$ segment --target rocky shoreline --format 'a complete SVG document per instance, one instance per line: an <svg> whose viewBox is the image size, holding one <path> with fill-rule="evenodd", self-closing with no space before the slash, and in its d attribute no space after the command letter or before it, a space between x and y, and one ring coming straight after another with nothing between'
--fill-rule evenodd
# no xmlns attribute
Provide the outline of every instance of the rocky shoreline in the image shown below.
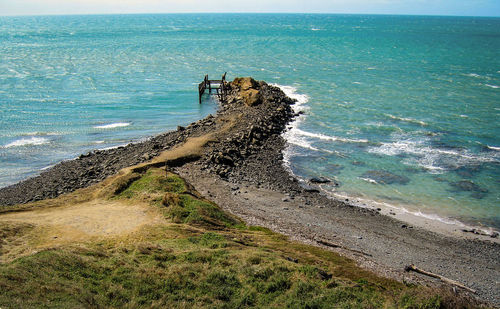
<svg viewBox="0 0 500 309"><path fill-rule="evenodd" d="M69 161L65 161L42 173L38 176L0 190L0 211L10 211L12 205L50 198L95 184L116 173L123 168L150 161L164 151L183 144L190 139L207 136L201 154L182 156L162 163L184 177L200 192L217 203L226 210L241 217L250 224L256 224L272 228L297 240L327 248L351 257L367 268L402 281L433 283L425 277L404 272L405 266L412 264L454 280L476 290L479 298L500 307L500 245L493 241L464 239L442 235L418 227L412 228L398 220L380 214L377 210L354 207L345 201L333 200L320 193L317 186L324 179L318 179L305 186L289 174L283 164L283 150L287 144L281 135L297 115L292 108L294 101L286 96L279 88L248 78L240 78L230 84L231 92L226 103L222 104L216 116L211 115L186 127L180 127L175 131L159 135L142 142L108 150L97 150ZM459 289L454 289L458 293L467 293Z"/></svg>

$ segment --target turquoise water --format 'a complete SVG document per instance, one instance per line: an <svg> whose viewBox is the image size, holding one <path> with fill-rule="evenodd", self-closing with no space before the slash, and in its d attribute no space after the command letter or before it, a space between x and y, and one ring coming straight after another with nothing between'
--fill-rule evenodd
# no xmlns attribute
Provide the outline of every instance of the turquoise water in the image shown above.
<svg viewBox="0 0 500 309"><path fill-rule="evenodd" d="M0 187L39 173L41 169L92 149L112 147L138 140L193 121L215 111L218 103L208 100L198 105L196 85L207 74L217 76L227 71L229 78L248 75L276 84L300 100L298 108L306 110L306 116L301 117L285 135L289 142L286 156L290 169L300 177L324 176L336 180L340 187L323 187L336 195L388 203L427 215L500 228L500 127L498 119L500 111L500 18L492 18L274 14L182 14L178 15L126 15L27 17L0 17Z"/></svg>

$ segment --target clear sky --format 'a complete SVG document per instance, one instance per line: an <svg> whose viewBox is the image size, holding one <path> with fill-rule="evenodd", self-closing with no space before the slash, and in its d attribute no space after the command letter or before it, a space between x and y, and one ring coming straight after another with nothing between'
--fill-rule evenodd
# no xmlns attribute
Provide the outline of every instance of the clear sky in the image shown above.
<svg viewBox="0 0 500 309"><path fill-rule="evenodd" d="M224 12L292 12L315 13L405 14L418 15L454 15L477 16L500 16L500 0L243 0L110 0L0 0L0 15L37 15L60 14L112 14L135 13Z"/></svg>

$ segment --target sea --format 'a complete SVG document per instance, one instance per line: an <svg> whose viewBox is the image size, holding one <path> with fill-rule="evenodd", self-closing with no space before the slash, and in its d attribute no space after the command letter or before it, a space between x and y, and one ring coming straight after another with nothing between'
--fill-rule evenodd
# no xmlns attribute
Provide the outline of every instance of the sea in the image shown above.
<svg viewBox="0 0 500 309"><path fill-rule="evenodd" d="M33 176L61 161L95 149L105 149L139 141L215 113L219 102L207 95L199 105L197 87L206 73L216 80L226 71L228 79L240 76L251 76L280 87L297 101L294 108L305 113L291 124L284 136L289 141L284 155L286 167L304 182L313 177L323 177L333 181L320 187L328 195L357 202L360 207L383 204L407 212L448 223L460 223L494 229L500 229L500 18L372 15L274 14L160 14L156 15L108 15L0 17L0 188Z"/></svg>

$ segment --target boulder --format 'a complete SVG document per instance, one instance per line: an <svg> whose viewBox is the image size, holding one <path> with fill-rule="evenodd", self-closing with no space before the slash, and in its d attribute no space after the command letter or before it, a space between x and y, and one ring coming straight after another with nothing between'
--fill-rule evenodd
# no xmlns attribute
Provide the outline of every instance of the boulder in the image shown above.
<svg viewBox="0 0 500 309"><path fill-rule="evenodd" d="M259 87L259 85L257 81L250 77L238 77L240 78L235 78L233 82L232 81L231 86L237 87L239 89L243 91L246 91L250 89L258 89Z"/></svg>
<svg viewBox="0 0 500 309"><path fill-rule="evenodd" d="M241 98L245 104L245 105L250 106L255 106L261 103L262 101L262 97L259 91L255 89L248 89L250 90L243 91L242 90L240 94Z"/></svg>
<svg viewBox="0 0 500 309"><path fill-rule="evenodd" d="M308 180L312 183L315 183L320 184L328 183L332 182L328 179L323 177L315 177Z"/></svg>
<svg viewBox="0 0 500 309"><path fill-rule="evenodd" d="M241 78L237 78L231 83L231 87L239 90L241 100L248 106L254 106L260 104L262 101L262 96L259 90L260 88L259 83L250 77L243 77Z"/></svg>

